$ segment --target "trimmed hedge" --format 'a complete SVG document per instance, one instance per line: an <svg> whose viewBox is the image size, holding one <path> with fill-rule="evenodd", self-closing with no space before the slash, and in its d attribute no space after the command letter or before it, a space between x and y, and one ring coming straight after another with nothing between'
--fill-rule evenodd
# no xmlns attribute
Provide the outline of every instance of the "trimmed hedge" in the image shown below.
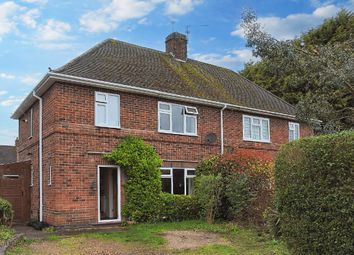
<svg viewBox="0 0 354 255"><path fill-rule="evenodd" d="M161 193L161 202L159 214L159 220L164 221L179 221L186 220L195 219L199 218L200 212L200 207L195 198L189 195L175 195L167 193Z"/></svg>
<svg viewBox="0 0 354 255"><path fill-rule="evenodd" d="M354 167L354 131L348 131L337 134L306 138L292 142L283 146L277 158L275 166L276 196L276 203L280 220L280 229L283 238L291 251L295 254L332 254L341 255L354 254L353 223L354 210L353 195L354 187L353 183Z"/></svg>
<svg viewBox="0 0 354 255"><path fill-rule="evenodd" d="M12 206L8 201L0 197L0 225L11 225L13 217L13 213Z"/></svg>

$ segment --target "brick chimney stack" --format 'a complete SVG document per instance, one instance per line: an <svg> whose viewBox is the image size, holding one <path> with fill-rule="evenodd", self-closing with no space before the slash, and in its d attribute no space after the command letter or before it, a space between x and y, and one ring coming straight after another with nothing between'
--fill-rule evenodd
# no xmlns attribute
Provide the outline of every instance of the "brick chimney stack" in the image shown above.
<svg viewBox="0 0 354 255"><path fill-rule="evenodd" d="M171 53L175 58L184 61L188 60L187 59L187 40L188 42L186 35L176 32L174 32L167 36L165 41L166 47L166 51L167 53Z"/></svg>

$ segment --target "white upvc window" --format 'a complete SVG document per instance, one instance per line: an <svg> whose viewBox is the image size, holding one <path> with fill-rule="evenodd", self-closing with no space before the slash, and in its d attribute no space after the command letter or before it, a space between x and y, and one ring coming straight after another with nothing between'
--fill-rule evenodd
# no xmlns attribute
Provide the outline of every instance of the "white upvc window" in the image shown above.
<svg viewBox="0 0 354 255"><path fill-rule="evenodd" d="M119 128L120 126L120 96L117 94L113 94L100 92L96 92L95 95L95 125L98 126L102 127Z"/></svg>
<svg viewBox="0 0 354 255"><path fill-rule="evenodd" d="M187 106L181 105L162 102L158 102L158 130L159 132L175 134L179 134L197 136L197 119L198 111L196 107Z"/></svg>
<svg viewBox="0 0 354 255"><path fill-rule="evenodd" d="M187 195L192 194L194 186L194 177L196 176L195 169L191 168L161 168L162 190L164 192L170 193L173 194L178 194Z"/></svg>
<svg viewBox="0 0 354 255"><path fill-rule="evenodd" d="M248 141L265 142L269 143L270 141L270 121L268 118L264 118L245 115L243 115L243 140Z"/></svg>
<svg viewBox="0 0 354 255"><path fill-rule="evenodd" d="M31 108L30 111L29 118L29 122L28 120L29 124L29 138L33 137L33 108Z"/></svg>
<svg viewBox="0 0 354 255"><path fill-rule="evenodd" d="M291 141L296 140L300 138L300 127L299 123L289 122L289 141Z"/></svg>

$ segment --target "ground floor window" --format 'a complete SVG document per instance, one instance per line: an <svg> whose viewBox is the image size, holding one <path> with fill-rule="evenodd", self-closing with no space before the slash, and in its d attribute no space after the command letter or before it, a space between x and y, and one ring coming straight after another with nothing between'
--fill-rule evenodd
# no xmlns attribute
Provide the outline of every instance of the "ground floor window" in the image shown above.
<svg viewBox="0 0 354 255"><path fill-rule="evenodd" d="M187 195L192 193L193 192L195 172L195 169L187 168L161 168L162 188L163 192L165 192L173 194L182 194Z"/></svg>

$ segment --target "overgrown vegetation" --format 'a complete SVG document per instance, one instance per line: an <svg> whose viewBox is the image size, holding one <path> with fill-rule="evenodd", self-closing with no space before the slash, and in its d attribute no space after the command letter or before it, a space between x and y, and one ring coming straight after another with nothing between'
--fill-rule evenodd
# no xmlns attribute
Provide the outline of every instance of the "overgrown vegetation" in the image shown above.
<svg viewBox="0 0 354 255"><path fill-rule="evenodd" d="M3 225L11 225L13 218L13 214L12 205L6 200L0 197L0 226Z"/></svg>
<svg viewBox="0 0 354 255"><path fill-rule="evenodd" d="M220 219L237 221L242 224L249 223L260 225L264 224L263 214L265 210L270 204L273 194L272 162L260 159L248 154L239 152L241 153L226 155L222 157L213 157L200 163L197 168L197 172L195 193L197 199L203 209L202 213L210 223L215 219Z"/></svg>
<svg viewBox="0 0 354 255"><path fill-rule="evenodd" d="M153 147L147 144L140 138L130 136L123 139L122 141L111 153L104 156L107 159L114 162L118 165L123 168L125 173L128 178L124 187L125 197L125 202L123 210L123 214L127 219L139 222L156 221L157 219L157 208L160 208L160 197L161 189L160 169L162 161Z"/></svg>
<svg viewBox="0 0 354 255"><path fill-rule="evenodd" d="M354 157L354 130L330 135L306 138L288 144L283 146L275 164L276 195L276 203L279 214L281 235L294 254L335 254L339 255L354 254L353 235L354 224L353 219L354 212L353 199Z"/></svg>
<svg viewBox="0 0 354 255"><path fill-rule="evenodd" d="M352 128L354 124L354 80L353 76L354 60L354 13L343 9L335 17L325 20L323 24L303 34L298 39L282 41L276 39L264 31L253 12L244 12L242 25L247 41L247 46L251 47L255 56L261 59L258 63L247 63L241 74L290 103L297 104L297 114L298 118L311 124L318 132L327 133ZM321 120L321 123L313 121L315 119Z"/></svg>

